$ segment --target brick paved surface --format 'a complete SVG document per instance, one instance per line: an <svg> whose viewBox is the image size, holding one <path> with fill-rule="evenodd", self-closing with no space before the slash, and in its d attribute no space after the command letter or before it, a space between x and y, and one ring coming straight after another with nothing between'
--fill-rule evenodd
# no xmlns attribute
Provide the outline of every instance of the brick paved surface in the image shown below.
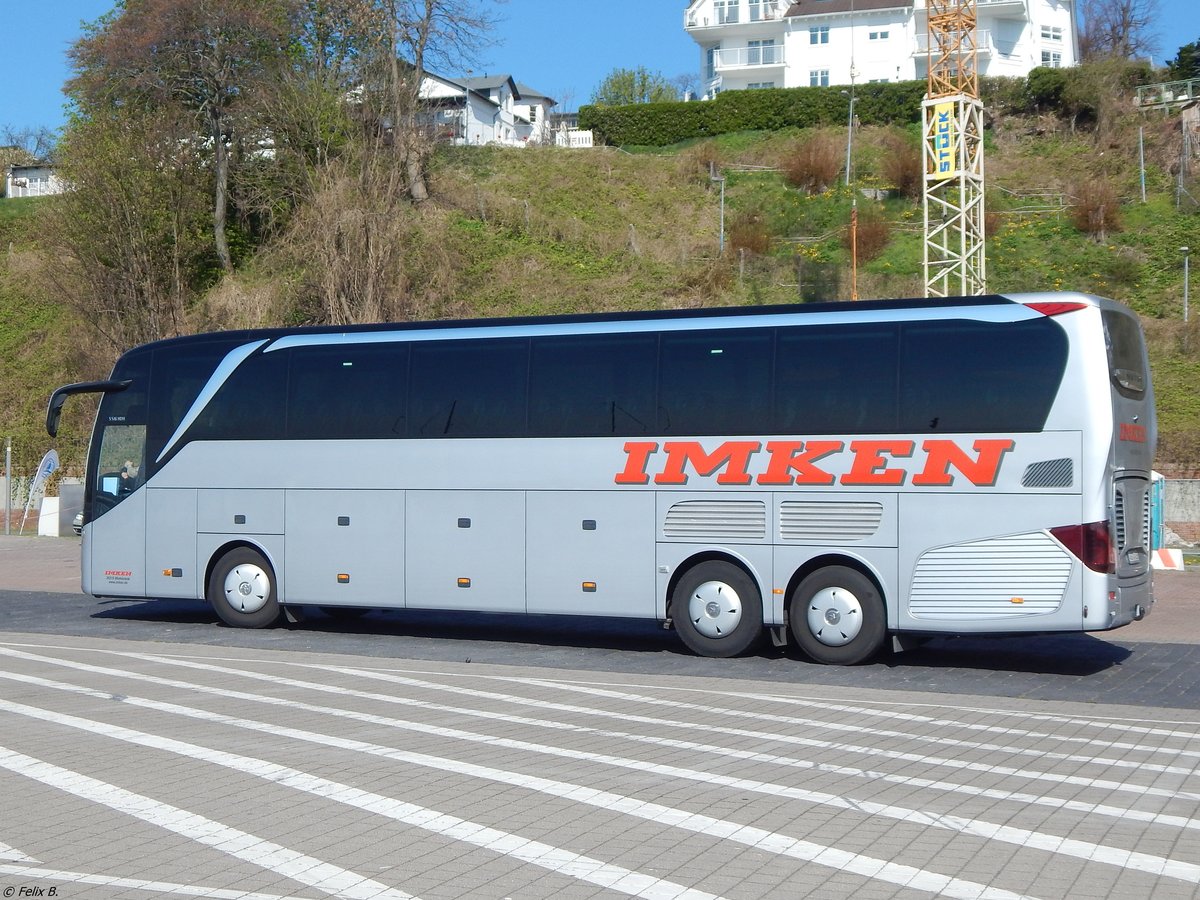
<svg viewBox="0 0 1200 900"><path fill-rule="evenodd" d="M222 628L201 604L100 602L77 593L77 544L70 539L0 540L0 896L114 897L654 898L1200 897L1200 702L1197 573L1158 577L1159 605L1149 619L1107 636L955 642L851 670L812 666L785 652L734 660L701 660L681 653L672 634L589 623L575 630L490 624L461 634L450 619L372 616L352 626L323 620L259 633Z"/></svg>

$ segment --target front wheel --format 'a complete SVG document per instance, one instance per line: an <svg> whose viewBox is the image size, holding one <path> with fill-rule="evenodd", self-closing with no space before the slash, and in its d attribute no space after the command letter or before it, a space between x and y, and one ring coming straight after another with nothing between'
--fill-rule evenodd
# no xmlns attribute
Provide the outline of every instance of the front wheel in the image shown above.
<svg viewBox="0 0 1200 900"><path fill-rule="evenodd" d="M708 561L696 565L683 576L674 590L670 607L671 617L683 643L698 655L709 657L732 657L745 652L757 643L763 633L763 617L761 597L754 581L739 567L725 561Z"/></svg>
<svg viewBox="0 0 1200 900"><path fill-rule="evenodd" d="M803 651L815 662L838 665L855 665L868 659L879 651L886 636L886 618L883 600L874 582L857 570L842 566L832 566L818 570L806 577L794 591L789 608L789 625L794 636Z"/></svg>
<svg viewBox="0 0 1200 900"><path fill-rule="evenodd" d="M248 547L238 547L226 553L214 568L208 582L207 598L221 619L228 625L246 628L263 628L273 624L280 618L281 610L278 600L273 570L260 553Z"/></svg>

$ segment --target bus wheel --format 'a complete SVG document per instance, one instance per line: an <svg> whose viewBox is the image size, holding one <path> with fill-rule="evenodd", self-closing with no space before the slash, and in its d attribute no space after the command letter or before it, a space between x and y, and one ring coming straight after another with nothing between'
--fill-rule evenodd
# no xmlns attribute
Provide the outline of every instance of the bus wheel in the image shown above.
<svg viewBox="0 0 1200 900"><path fill-rule="evenodd" d="M258 552L248 547L238 547L226 553L214 568L208 583L207 598L223 621L232 626L247 628L261 628L274 624L281 615L273 573L270 566Z"/></svg>
<svg viewBox="0 0 1200 900"><path fill-rule="evenodd" d="M763 633L762 603L757 586L743 570L733 564L721 561L708 561L696 565L681 578L673 593L670 609L675 628L684 644L697 655L709 657L731 657L745 652L757 643Z"/></svg>
<svg viewBox="0 0 1200 900"><path fill-rule="evenodd" d="M886 621L883 601L874 583L856 569L840 566L831 566L812 573L801 582L793 595L789 609L790 628L802 650L816 662L837 665L853 665L863 662L879 651L886 636Z"/></svg>

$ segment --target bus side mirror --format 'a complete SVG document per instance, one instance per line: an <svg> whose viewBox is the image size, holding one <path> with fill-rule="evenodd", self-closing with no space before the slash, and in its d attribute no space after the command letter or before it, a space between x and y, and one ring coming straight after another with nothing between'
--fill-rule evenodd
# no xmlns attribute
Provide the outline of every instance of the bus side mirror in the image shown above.
<svg viewBox="0 0 1200 900"><path fill-rule="evenodd" d="M132 382L130 380L114 381L113 380L76 383L63 386L55 390L51 396L47 407L46 428L49 435L53 438L57 435L62 408L68 396L81 393L110 393L122 391L128 388Z"/></svg>

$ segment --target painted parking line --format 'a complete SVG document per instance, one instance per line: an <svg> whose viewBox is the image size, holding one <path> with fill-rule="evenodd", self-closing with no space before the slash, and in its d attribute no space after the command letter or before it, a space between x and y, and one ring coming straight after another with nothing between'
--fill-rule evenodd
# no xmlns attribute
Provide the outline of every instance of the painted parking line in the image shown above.
<svg viewBox="0 0 1200 900"><path fill-rule="evenodd" d="M176 687L184 687L229 698L245 699L342 718L443 736L448 738L590 762L730 788L828 806L1005 843L1181 880L1190 883L1200 883L1200 866L1184 861L979 820L860 800L773 783L722 776L713 773L604 754L572 750L336 708L311 705L292 697L278 698L204 686L62 660L67 667ZM602 801L586 794L587 788L426 755L250 720L155 701L122 696L123 702L337 747L384 756L407 763L495 780L624 812L629 799L605 793ZM0 675L4 677L77 693L88 693L91 689L26 676ZM667 822L678 817L680 810L654 809L654 821ZM246 673L223 669L228 674L243 678ZM1173 824L1166 818L1160 818L1156 824Z"/></svg>
<svg viewBox="0 0 1200 900"><path fill-rule="evenodd" d="M0 677L95 697L222 724L389 758L446 772L490 780L653 822L660 827L677 828L714 838L732 841L761 851L947 897L984 900L1014 900L1021 895L967 880L794 838L771 831L592 788L367 743L135 697L2 672ZM489 838L495 831L473 823L461 828L461 820L375 794L351 788L272 763L140 732L122 727L0 700L0 710L198 759L344 803L472 843ZM567 871L569 875L639 896L665 896L661 889L641 894L655 885L636 886L637 876L596 879L596 872ZM493 848L549 868L540 854L527 859L529 852L545 845L509 834ZM711 896L674 886L678 897ZM409 722L408 726L429 734L446 731ZM490 745L512 743L481 735L479 740ZM154 681L160 680L127 672L125 677ZM551 848L550 861L567 852ZM293 699L285 703L292 708L307 707ZM646 770L646 763L637 763L637 769Z"/></svg>
<svg viewBox="0 0 1200 900"><path fill-rule="evenodd" d="M414 900L413 895L394 889L361 875L205 817L91 777L0 746L0 767L6 770L159 827L333 896L350 900Z"/></svg>

